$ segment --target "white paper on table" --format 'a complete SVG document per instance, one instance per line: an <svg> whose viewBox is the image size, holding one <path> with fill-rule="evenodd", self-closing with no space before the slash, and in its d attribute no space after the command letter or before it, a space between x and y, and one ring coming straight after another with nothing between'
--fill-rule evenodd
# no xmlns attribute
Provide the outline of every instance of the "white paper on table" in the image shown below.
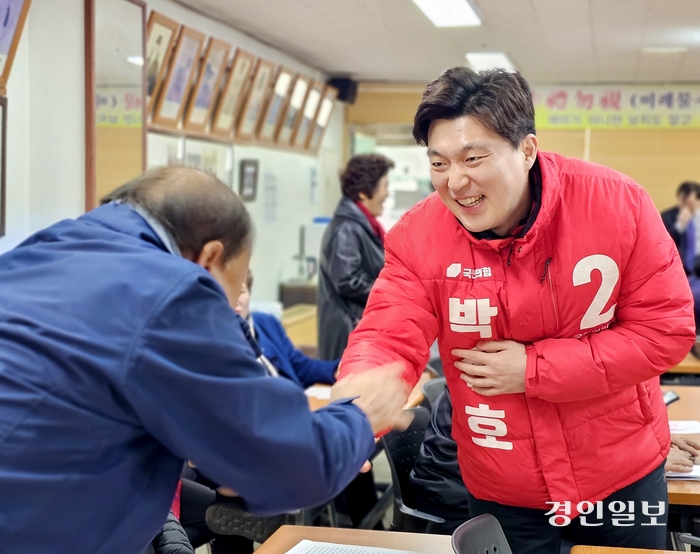
<svg viewBox="0 0 700 554"><path fill-rule="evenodd" d="M700 480L700 465L694 465L692 471L687 473L681 472L665 472L666 478L673 479Z"/></svg>
<svg viewBox="0 0 700 554"><path fill-rule="evenodd" d="M330 400L331 396L331 386L323 386L313 385L305 390L306 395L312 397L326 400Z"/></svg>
<svg viewBox="0 0 700 554"><path fill-rule="evenodd" d="M669 421L670 432L676 434L700 434L700 421L696 420L678 420L676 421Z"/></svg>
<svg viewBox="0 0 700 554"><path fill-rule="evenodd" d="M419 554L415 552L382 548L322 542L303 540L286 553L288 554Z"/></svg>

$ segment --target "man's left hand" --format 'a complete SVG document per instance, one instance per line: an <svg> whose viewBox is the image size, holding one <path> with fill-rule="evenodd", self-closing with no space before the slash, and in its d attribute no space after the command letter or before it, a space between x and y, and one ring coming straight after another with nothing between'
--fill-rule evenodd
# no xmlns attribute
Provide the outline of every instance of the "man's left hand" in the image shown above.
<svg viewBox="0 0 700 554"><path fill-rule="evenodd" d="M525 345L517 342L508 340L509 341L480 341L474 350L460 349L451 350L453 355L462 358L454 364L464 374L460 377L476 392L485 396L493 396L502 394L525 393L525 378L527 359Z"/></svg>

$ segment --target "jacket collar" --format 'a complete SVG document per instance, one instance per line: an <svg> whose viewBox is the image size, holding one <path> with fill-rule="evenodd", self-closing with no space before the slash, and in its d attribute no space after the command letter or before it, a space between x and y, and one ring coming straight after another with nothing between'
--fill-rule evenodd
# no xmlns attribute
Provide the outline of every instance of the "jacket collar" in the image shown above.
<svg viewBox="0 0 700 554"><path fill-rule="evenodd" d="M346 219L357 223L366 230L367 233L379 244L383 246L381 241L372 228L367 218L350 198L343 196L334 214L334 217L340 219Z"/></svg>
<svg viewBox="0 0 700 554"><path fill-rule="evenodd" d="M174 251L166 243L166 235L160 236L141 214L137 212L132 206L122 203L111 202L111 203L101 206L85 214L77 219L108 228L117 232L151 244L161 250L179 255ZM163 232L172 239L167 231L161 227Z"/></svg>

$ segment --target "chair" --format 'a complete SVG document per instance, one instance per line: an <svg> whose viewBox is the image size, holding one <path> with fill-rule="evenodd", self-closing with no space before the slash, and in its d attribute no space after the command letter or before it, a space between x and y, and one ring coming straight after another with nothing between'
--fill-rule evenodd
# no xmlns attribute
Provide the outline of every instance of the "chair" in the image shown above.
<svg viewBox="0 0 700 554"><path fill-rule="evenodd" d="M444 392L446 385L446 381L445 377L438 377L440 378L433 379L423 384L422 389L423 394L428 404L427 408L431 409L438 397Z"/></svg>
<svg viewBox="0 0 700 554"><path fill-rule="evenodd" d="M456 529L452 537L452 548L456 554L512 554L512 553L502 529L496 517L490 514L483 514L465 522Z"/></svg>
<svg viewBox="0 0 700 554"><path fill-rule="evenodd" d="M392 477L392 486L394 498L394 508L391 529L397 531L435 533L444 522L442 518L408 507L415 504L415 494L412 488L409 477L420 449L426 429L430 422L430 412L424 408L419 407L410 409L414 416L412 423L405 431L391 431L381 438L388 460Z"/></svg>
<svg viewBox="0 0 700 554"><path fill-rule="evenodd" d="M427 365L437 376L444 376L444 373L442 361L440 357L436 357L430 359Z"/></svg>
<svg viewBox="0 0 700 554"><path fill-rule="evenodd" d="M677 535L678 540L683 544L686 544L691 546L691 550L696 550L692 548L693 547L700 547L700 537L698 537L688 533L681 533Z"/></svg>
<svg viewBox="0 0 700 554"><path fill-rule="evenodd" d="M299 510L275 516L257 516L246 511L241 500L237 498L232 498L225 502L217 502L208 507L205 514L205 520L208 526L214 533L222 535L237 535L245 537L255 542L263 543L276 531L283 525L296 525L311 526L322 511L329 510L329 522L332 527L337 527L337 519L332 502L315 508Z"/></svg>

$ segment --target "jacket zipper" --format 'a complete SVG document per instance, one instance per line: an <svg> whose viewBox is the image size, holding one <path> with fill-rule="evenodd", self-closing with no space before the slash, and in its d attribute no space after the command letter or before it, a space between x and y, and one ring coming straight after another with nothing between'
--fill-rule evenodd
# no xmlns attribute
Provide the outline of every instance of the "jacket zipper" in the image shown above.
<svg viewBox="0 0 700 554"><path fill-rule="evenodd" d="M552 278L552 273L548 271L548 279L551 299L555 317L556 329L558 332L560 329L558 310L554 290Z"/></svg>

